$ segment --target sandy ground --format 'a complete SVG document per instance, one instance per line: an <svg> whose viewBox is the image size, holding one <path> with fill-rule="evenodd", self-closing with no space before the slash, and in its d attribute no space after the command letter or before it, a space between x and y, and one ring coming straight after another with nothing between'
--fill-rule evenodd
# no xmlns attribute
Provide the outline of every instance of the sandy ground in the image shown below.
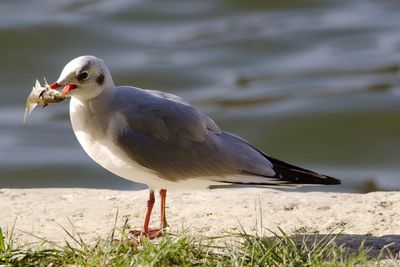
<svg viewBox="0 0 400 267"><path fill-rule="evenodd" d="M250 233L260 232L260 228L276 231L279 227L289 234L320 234L344 231L341 240L350 246L358 247L363 240L377 251L388 244L395 253L400 249L400 192L378 192L366 194L326 193L317 192L306 193L247 188L249 189L227 189L168 192L167 205L167 217L173 233L186 228L190 233L198 233L202 235L213 236L229 232L238 232L241 225ZM15 221L17 241L22 243L37 240L35 236L59 242L69 239L62 227L75 234L79 233L81 237L90 242L99 237L105 238L113 229L117 212L118 212L117 227L122 227L127 218L130 229L141 228L149 191L125 191L82 189L0 189L0 225L5 232L10 230ZM155 208L152 219L152 226L159 226L159 199L157 195Z"/></svg>

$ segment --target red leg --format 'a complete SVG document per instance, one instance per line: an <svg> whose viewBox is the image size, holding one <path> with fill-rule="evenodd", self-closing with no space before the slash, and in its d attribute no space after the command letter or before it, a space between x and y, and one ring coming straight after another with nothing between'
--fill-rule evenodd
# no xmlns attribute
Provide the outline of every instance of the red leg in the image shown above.
<svg viewBox="0 0 400 267"><path fill-rule="evenodd" d="M155 197L154 192L153 190L149 190L149 198L147 202L147 209L144 223L143 228L143 230L136 230L130 231L130 234L134 236L134 237L138 237L144 235L148 236L151 239L159 236L158 235L159 230L157 229L151 229L149 228L149 224L153 207L155 202Z"/></svg>
<svg viewBox="0 0 400 267"><path fill-rule="evenodd" d="M154 191L150 189L149 194L149 199L147 203L147 210L143 227L142 231L138 230L134 230L129 233L135 237L139 237L144 235L148 237L149 239L153 239L162 236L162 232L161 230L156 228L154 229L149 227L150 220L153 207L155 202L155 198ZM164 217L165 225L167 225L165 217L165 195L166 191L161 199L163 199L164 197L164 204L162 203L161 205L164 210L164 215L161 215ZM160 196L161 194L161 190L160 192Z"/></svg>
<svg viewBox="0 0 400 267"><path fill-rule="evenodd" d="M155 197L154 192L155 191L151 190L149 192L149 199L147 202L147 210L144 223L143 230L144 233L148 233L149 231L149 224L152 210L155 202Z"/></svg>
<svg viewBox="0 0 400 267"><path fill-rule="evenodd" d="M161 189L159 193L160 193L161 201L161 224L160 228L163 229L169 226L166 219L166 196L167 190L165 189Z"/></svg>

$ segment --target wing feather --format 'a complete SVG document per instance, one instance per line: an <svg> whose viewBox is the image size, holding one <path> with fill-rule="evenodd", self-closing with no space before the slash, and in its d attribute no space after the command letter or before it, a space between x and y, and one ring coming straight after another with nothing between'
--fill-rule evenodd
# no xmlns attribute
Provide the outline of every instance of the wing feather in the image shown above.
<svg viewBox="0 0 400 267"><path fill-rule="evenodd" d="M115 95L115 99L119 106L119 112L126 118L127 128L114 133L114 140L127 154L137 162L145 167L155 171L162 178L173 181L191 178L212 179L216 181L222 181L229 182L230 177L241 175L245 172L259 175L256 182L264 179L266 183L279 179L274 177L275 173L270 162L261 154L241 139L220 130L216 123L204 114L183 101L179 97L161 92L125 87L120 87Z"/></svg>

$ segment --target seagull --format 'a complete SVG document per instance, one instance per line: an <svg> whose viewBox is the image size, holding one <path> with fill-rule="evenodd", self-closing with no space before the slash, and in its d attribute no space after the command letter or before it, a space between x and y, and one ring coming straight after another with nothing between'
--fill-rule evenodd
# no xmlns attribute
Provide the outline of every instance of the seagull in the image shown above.
<svg viewBox="0 0 400 267"><path fill-rule="evenodd" d="M283 161L271 157L245 140L231 133L223 131L211 118L176 95L154 90L147 90L129 86L115 86L110 71L102 59L87 55L73 59L63 69L57 81L49 86L53 89L62 88L61 92L71 97L70 106L70 117L73 130L81 146L92 159L109 171L123 178L148 185L149 195L143 229L134 232L135 235L146 235L149 239L161 236L163 230L169 226L166 217L166 198L167 190L236 186L246 186L282 188L319 184L324 185L332 185L341 184L338 179L289 164ZM155 201L155 190L159 190L161 205L160 228L149 228L150 217Z"/></svg>

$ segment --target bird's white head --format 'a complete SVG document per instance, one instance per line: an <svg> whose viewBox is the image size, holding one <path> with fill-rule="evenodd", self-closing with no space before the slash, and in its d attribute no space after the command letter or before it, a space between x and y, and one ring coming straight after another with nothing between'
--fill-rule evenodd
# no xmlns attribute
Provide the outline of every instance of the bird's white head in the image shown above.
<svg viewBox="0 0 400 267"><path fill-rule="evenodd" d="M62 94L69 95L84 100L88 100L97 96L107 89L111 89L114 85L110 72L102 59L92 56L81 56L70 61L63 69L57 81L49 86L53 89L63 87Z"/></svg>

